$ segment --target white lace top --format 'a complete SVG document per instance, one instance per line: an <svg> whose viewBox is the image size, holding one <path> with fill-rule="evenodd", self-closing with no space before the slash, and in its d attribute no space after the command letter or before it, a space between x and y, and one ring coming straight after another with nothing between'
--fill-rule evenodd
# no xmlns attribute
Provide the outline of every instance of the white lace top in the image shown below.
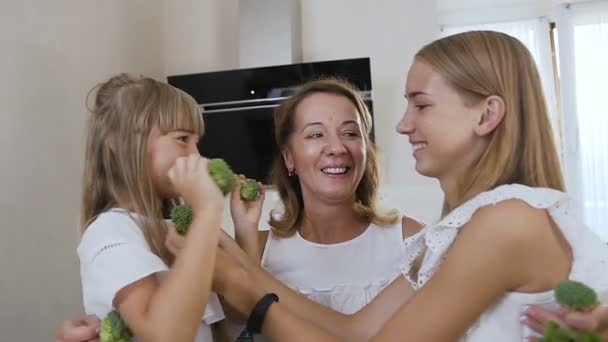
<svg viewBox="0 0 608 342"><path fill-rule="evenodd" d="M454 210L439 222L404 240L406 262L402 267L402 272L415 288L422 287L432 276L440 265L446 253L462 227L468 222L479 208L506 200L518 199L537 209L546 209L569 243L573 254L573 262L569 278L584 282L601 293L608 291L608 246L599 239L584 223L572 201L565 193L545 188L533 188L518 184L501 186L478 195ZM487 341L521 341L531 333L522 326L519 321L526 304L538 304L547 307L556 306L552 291L539 293L509 293L493 306L485 311L478 320L468 331L463 339L470 342ZM426 245L426 251L416 282L408 276L411 264L422 252Z"/></svg>
<svg viewBox="0 0 608 342"><path fill-rule="evenodd" d="M340 312L348 314L356 312L371 301L386 286L400 274L400 265L403 261L403 238L401 221L392 225L382 227L372 224L360 235L349 241L330 245L317 244L306 240L298 233L288 238L280 238L269 233L261 265L283 283L314 301Z"/></svg>

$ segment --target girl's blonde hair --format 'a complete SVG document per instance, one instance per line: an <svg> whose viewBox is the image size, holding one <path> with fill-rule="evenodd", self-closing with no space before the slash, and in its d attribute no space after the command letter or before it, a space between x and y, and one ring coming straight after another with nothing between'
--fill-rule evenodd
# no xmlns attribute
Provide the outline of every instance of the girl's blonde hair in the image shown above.
<svg viewBox="0 0 608 342"><path fill-rule="evenodd" d="M381 212L378 208L378 191L380 179L380 169L376 152L376 147L370 138L372 119L367 107L356 89L346 81L332 78L325 78L303 84L292 96L285 100L274 112L274 121L276 142L280 152L285 148L294 130L294 123L295 113L299 104L310 95L318 93L334 94L347 98L356 108L361 120L364 140L367 147L366 151L367 159L363 176L356 190L356 199L354 205L355 212L360 216L378 225L385 225L395 223L399 218L397 211ZM303 215L304 204L299 181L297 177L289 176L284 159L279 155L275 160L272 172L273 181L277 188L285 210L279 215L271 215L269 223L274 233L279 236L286 237L295 233Z"/></svg>
<svg viewBox="0 0 608 342"><path fill-rule="evenodd" d="M191 96L167 84L145 77L137 77L126 74L120 74L93 88L92 92L96 90L94 103L88 121L82 189L81 228L83 232L87 227L99 214L112 208L122 208L137 213L134 217L142 231L152 251L170 265L174 259L164 244L166 229L163 213L165 199L161 198L154 187L149 167L148 143L152 129L157 127L162 134L175 130L187 130L202 135L204 129L201 112L197 104Z"/></svg>
<svg viewBox="0 0 608 342"><path fill-rule="evenodd" d="M563 191L565 188L549 115L538 71L532 56L527 48L518 40L506 34L490 31L472 31L446 37L435 41L424 47L416 54L415 59L431 66L445 78L468 102L472 101L476 102L493 95L499 96L505 103L505 116L490 137L488 147L459 183L459 201L449 208L444 204L444 215L481 192L487 191L503 184L518 183L533 187L545 187Z"/></svg>

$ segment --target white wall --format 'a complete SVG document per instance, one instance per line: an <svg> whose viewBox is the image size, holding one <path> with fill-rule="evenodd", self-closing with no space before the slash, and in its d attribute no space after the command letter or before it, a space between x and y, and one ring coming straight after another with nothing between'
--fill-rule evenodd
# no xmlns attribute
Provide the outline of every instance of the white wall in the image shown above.
<svg viewBox="0 0 608 342"><path fill-rule="evenodd" d="M238 52L238 0L173 0L164 2L163 17L164 24L163 37L164 44L163 49L165 75L176 75L237 68L239 59Z"/></svg>
<svg viewBox="0 0 608 342"><path fill-rule="evenodd" d="M82 314L82 301L76 252L81 171L83 159L83 128L87 115L84 104L86 94L92 86L118 72L127 71L158 77L163 77L162 50L162 21L160 0L48 1L0 1L0 100L0 152L1 164L0 184L1 194L0 215L3 227L0 241L0 341L51 341L61 320Z"/></svg>

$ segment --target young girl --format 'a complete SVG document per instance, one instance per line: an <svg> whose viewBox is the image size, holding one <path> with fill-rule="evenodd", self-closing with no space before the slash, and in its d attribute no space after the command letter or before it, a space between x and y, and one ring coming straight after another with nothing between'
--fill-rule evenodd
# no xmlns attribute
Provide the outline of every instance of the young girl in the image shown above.
<svg viewBox="0 0 608 342"><path fill-rule="evenodd" d="M392 283L367 306L354 316L344 316L299 297L254 264L228 239L223 239L223 245L249 272L235 272L233 259L221 257L217 285L226 300L250 314L250 326L277 340L302 341L368 340L381 341L520 341L529 335L521 326L520 318L527 304L549 304L554 302L552 288L564 279L583 281L600 292L608 290L608 247L585 226L570 198L565 193L551 127L536 67L529 52L522 43L505 34L484 31L464 33L440 39L426 46L418 52L408 74L405 95L408 102L407 111L397 127L398 133L407 135L412 146L418 173L438 179L445 194L443 219L405 240L406 254L402 266L404 276ZM401 297L410 298L387 322L379 322L377 312L394 310L383 300ZM277 292L281 302L272 304L273 296L263 296L265 291ZM417 260L423 261L418 269L411 268Z"/></svg>
<svg viewBox="0 0 608 342"><path fill-rule="evenodd" d="M84 306L87 313L103 318L113 309L117 310L137 338L147 341L213 341L209 325L224 318L216 296L210 290L224 200L221 192L208 174L207 161L198 154L197 142L203 131L202 117L197 105L191 97L170 86L151 79L122 74L112 78L98 87L93 110L88 123L82 199L82 238L78 247L78 255L80 259ZM176 257L172 256L164 244L167 227L163 215L167 202L180 196L193 208L194 218L186 238L186 244Z"/></svg>

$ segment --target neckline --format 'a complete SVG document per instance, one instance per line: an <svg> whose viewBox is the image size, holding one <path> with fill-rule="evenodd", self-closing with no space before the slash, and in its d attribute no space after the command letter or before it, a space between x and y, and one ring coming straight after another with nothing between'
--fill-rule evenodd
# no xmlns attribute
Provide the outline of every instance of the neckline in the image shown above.
<svg viewBox="0 0 608 342"><path fill-rule="evenodd" d="M371 223L366 227L364 231L351 239L344 241L331 244L325 244L314 242L308 240L303 237L298 229L296 232L296 237L303 242L312 246L317 247L324 248L328 248L344 246L354 243L359 240L363 239L363 237L367 235L371 230L373 223L369 222Z"/></svg>

